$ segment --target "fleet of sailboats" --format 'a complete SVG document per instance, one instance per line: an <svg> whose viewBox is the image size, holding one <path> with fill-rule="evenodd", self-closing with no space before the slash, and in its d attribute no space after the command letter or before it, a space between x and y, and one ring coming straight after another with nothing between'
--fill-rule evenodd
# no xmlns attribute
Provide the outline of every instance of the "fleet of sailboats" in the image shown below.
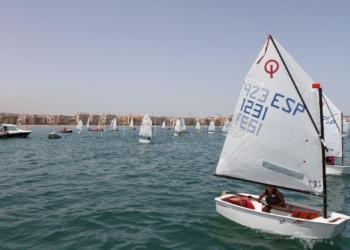
<svg viewBox="0 0 350 250"><path fill-rule="evenodd" d="M286 51L273 37L269 36L263 48L246 76L234 113L234 117L221 154L214 176L288 189L297 192L323 197L323 209L306 206L302 204L287 202L283 212L272 208L270 213L262 212L263 203L257 201L258 195L248 194L243 192L239 194L225 194L215 199L217 212L227 218L238 223L251 228L265 230L276 234L289 235L309 238L326 239L339 236L343 231L350 217L339 213L328 211L327 206L327 187L325 157L323 110L322 105L322 89L319 84L315 84L311 79ZM240 205L237 200L246 200L247 207Z"/></svg>

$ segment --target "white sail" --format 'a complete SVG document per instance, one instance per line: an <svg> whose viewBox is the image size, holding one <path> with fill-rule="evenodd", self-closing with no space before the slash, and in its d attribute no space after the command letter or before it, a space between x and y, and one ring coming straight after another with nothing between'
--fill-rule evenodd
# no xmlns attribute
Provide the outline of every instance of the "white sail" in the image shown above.
<svg viewBox="0 0 350 250"><path fill-rule="evenodd" d="M344 134L348 134L349 130L349 125L344 118L343 123L343 132Z"/></svg>
<svg viewBox="0 0 350 250"><path fill-rule="evenodd" d="M339 110L330 100L324 93L323 96L323 113L324 131L324 135L326 144L328 152L326 150L326 156L338 157L342 157L342 137L341 126L342 118L341 113Z"/></svg>
<svg viewBox="0 0 350 250"><path fill-rule="evenodd" d="M226 176L244 180L311 192L323 192L321 142L319 136L320 127L319 94L318 90L312 88L313 81L275 39L274 41L284 61L282 61L271 39L268 40L246 76L234 113L234 116L216 170L217 175ZM285 63L294 81L295 87L283 63ZM304 105L297 91L298 89L306 105ZM309 117L306 107L310 113Z"/></svg>
<svg viewBox="0 0 350 250"><path fill-rule="evenodd" d="M197 121L195 128L197 131L200 131L200 123Z"/></svg>
<svg viewBox="0 0 350 250"><path fill-rule="evenodd" d="M142 122L139 134L140 136L151 137L152 137L152 121L148 115L146 113L145 115Z"/></svg>
<svg viewBox="0 0 350 250"><path fill-rule="evenodd" d="M83 124L81 120L80 119L76 127L77 130L82 131L83 129Z"/></svg>
<svg viewBox="0 0 350 250"><path fill-rule="evenodd" d="M130 123L129 126L131 128L133 128L133 118L132 118Z"/></svg>
<svg viewBox="0 0 350 250"><path fill-rule="evenodd" d="M184 117L181 117L180 124L180 129L181 131L185 131L186 130L186 126Z"/></svg>
<svg viewBox="0 0 350 250"><path fill-rule="evenodd" d="M165 121L164 122L163 120L162 129L165 129L166 128Z"/></svg>
<svg viewBox="0 0 350 250"><path fill-rule="evenodd" d="M228 119L226 119L224 123L224 125L222 131L222 132L226 133L228 130L231 124L230 120Z"/></svg>
<svg viewBox="0 0 350 250"><path fill-rule="evenodd" d="M215 130L215 125L214 121L211 121L209 125L208 130L210 132L214 132Z"/></svg>
<svg viewBox="0 0 350 250"><path fill-rule="evenodd" d="M180 119L178 119L176 120L175 129L174 127L175 132L179 133L181 130L181 124Z"/></svg>
<svg viewBox="0 0 350 250"><path fill-rule="evenodd" d="M88 118L86 126L87 129L89 129L89 118Z"/></svg>

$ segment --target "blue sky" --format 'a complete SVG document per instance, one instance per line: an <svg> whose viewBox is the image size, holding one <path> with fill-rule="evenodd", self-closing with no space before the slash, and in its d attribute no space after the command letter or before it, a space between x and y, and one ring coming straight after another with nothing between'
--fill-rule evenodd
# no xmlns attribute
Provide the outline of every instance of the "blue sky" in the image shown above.
<svg viewBox="0 0 350 250"><path fill-rule="evenodd" d="M350 1L276 1L224 1L190 0L168 1L164 0L136 1L96 1L78 0L48 1L44 0L20 1L2 0L0 4L0 112L73 115L77 112L127 114L153 114L169 116L188 115L196 116L229 115L233 113L244 78L270 34L282 45L315 82L322 82L324 92L345 115L350 115L349 95L350 91L349 71L350 67Z"/></svg>

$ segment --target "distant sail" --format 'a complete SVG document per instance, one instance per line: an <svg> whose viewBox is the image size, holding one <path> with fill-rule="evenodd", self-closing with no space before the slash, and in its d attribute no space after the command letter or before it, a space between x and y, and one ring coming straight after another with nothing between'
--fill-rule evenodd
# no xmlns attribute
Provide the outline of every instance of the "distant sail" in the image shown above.
<svg viewBox="0 0 350 250"><path fill-rule="evenodd" d="M148 115L146 113L145 115L142 122L139 134L140 136L151 137L152 137L152 121Z"/></svg>
<svg viewBox="0 0 350 250"><path fill-rule="evenodd" d="M214 132L215 130L215 125L214 121L211 121L209 127L208 128L208 132Z"/></svg>

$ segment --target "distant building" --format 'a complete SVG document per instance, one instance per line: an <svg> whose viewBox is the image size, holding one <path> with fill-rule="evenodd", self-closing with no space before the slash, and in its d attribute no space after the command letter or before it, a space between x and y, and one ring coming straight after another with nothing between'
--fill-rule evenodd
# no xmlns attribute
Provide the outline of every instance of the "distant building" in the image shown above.
<svg viewBox="0 0 350 250"><path fill-rule="evenodd" d="M12 124L16 124L19 116L18 114L14 114L4 113L6 114L1 114L0 117L0 124L3 123Z"/></svg>

